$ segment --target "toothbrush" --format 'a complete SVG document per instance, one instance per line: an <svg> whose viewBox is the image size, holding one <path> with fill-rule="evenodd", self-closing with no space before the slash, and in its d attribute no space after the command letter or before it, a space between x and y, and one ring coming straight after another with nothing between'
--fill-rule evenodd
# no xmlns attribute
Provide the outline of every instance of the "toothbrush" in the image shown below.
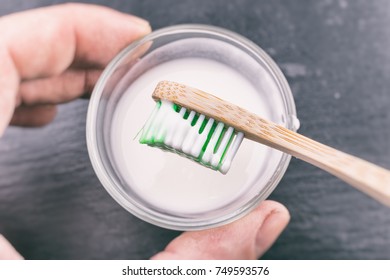
<svg viewBox="0 0 390 280"><path fill-rule="evenodd" d="M143 129L140 139L141 143L172 151L196 161L208 167L225 174L229 169L232 161L244 137L282 151L322 169L344 181L385 205L390 206L390 171L359 158L342 152L313 140L262 118L240 107L197 89L174 82L164 81L158 83L152 96L158 104Z"/></svg>

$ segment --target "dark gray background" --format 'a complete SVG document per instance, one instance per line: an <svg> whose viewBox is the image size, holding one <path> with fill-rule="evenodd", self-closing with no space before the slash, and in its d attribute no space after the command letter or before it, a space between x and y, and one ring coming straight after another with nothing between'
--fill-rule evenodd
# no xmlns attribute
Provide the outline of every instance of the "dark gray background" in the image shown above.
<svg viewBox="0 0 390 280"><path fill-rule="evenodd" d="M149 19L154 29L180 23L205 23L227 28L246 36L265 49L277 62L287 77L294 95L301 124L301 133L347 152L357 155L390 169L390 27L390 0L376 0L262 1L246 0L159 1L145 0L141 1L101 0L88 2L102 4ZM85 139L85 120L88 101L76 101L61 107L57 118L51 125L40 129L9 128L0 143L0 230L27 259L145 259L162 249L178 232L158 228L141 221L126 212L106 193L93 172L87 153ZM294 158L285 176L271 198L281 202L289 208L292 218L288 228L263 258L270 259L390 259L390 210L329 175ZM1 0L0 15L31 8L66 1L30 0Z"/></svg>

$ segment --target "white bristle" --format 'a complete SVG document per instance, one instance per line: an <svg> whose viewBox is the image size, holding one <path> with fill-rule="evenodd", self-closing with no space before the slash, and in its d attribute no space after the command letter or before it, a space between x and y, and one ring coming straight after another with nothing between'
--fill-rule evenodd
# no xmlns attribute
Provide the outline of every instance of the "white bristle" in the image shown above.
<svg viewBox="0 0 390 280"><path fill-rule="evenodd" d="M227 145L234 130L232 127L229 127L226 131L222 139L218 148L212 159L211 165L218 165L225 149Z"/></svg>
<svg viewBox="0 0 390 280"><path fill-rule="evenodd" d="M196 140L198 136L198 132L194 126L189 130L187 134L183 140L182 147L182 151L186 154L191 154L191 149L193 144ZM191 124L196 114L194 111L191 111L187 120L191 126Z"/></svg>
<svg viewBox="0 0 390 280"><path fill-rule="evenodd" d="M194 143L193 143L191 151L191 155L197 158L200 154L202 150L202 148L205 142L206 142L207 136L211 128L213 123L214 123L214 119L210 118L208 121L202 132L202 133L198 134L198 136ZM199 117L198 124L199 122L199 128L197 129L198 133L199 133L200 128L205 118L204 114Z"/></svg>
<svg viewBox="0 0 390 280"><path fill-rule="evenodd" d="M186 121L186 120L183 119L179 122L178 122L176 127L170 127L170 129L175 130L174 136L171 147L175 149L175 150L182 151L182 143L185 136L187 135L188 131L191 127ZM184 114L182 116L180 113L180 118L183 118ZM184 112L186 111L185 109ZM170 125L172 124L167 124Z"/></svg>
<svg viewBox="0 0 390 280"><path fill-rule="evenodd" d="M143 129L142 133L141 138L150 139L150 134L152 133L151 126L152 126L157 115L159 110L157 109L159 108L155 107L150 117L144 126Z"/></svg>
<svg viewBox="0 0 390 280"><path fill-rule="evenodd" d="M219 136L223 129L224 125L223 123L219 122L210 140L202 159L207 163L211 164L213 156L214 156L214 149L219 137Z"/></svg>
<svg viewBox="0 0 390 280"><path fill-rule="evenodd" d="M178 114L179 114L180 117L172 117L172 127L176 127L179 126L182 121L182 117L183 118L186 111L186 109L185 108L181 108L181 109ZM174 140L179 132L178 130L170 129L168 130L169 136L167 134L166 143L168 146L172 146Z"/></svg>
<svg viewBox="0 0 390 280"><path fill-rule="evenodd" d="M242 132L238 132L234 139L233 140L230 147L226 154L223 162L221 168L220 166L220 171L225 174L230 168L230 166L235 155L238 150L238 149L241 144L244 137L244 135Z"/></svg>

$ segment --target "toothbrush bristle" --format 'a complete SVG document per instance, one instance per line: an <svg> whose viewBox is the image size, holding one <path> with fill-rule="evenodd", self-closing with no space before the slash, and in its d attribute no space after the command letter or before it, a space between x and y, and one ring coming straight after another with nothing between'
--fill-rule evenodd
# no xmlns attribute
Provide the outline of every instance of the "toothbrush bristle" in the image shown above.
<svg viewBox="0 0 390 280"><path fill-rule="evenodd" d="M151 146L171 151L191 159L209 168L220 171L221 173L226 174L230 167L233 159L243 139L243 133L235 131L235 129L227 126L221 122L217 122L213 119L179 106L169 101L163 100L157 102L155 109L146 123L143 128L139 142Z"/></svg>

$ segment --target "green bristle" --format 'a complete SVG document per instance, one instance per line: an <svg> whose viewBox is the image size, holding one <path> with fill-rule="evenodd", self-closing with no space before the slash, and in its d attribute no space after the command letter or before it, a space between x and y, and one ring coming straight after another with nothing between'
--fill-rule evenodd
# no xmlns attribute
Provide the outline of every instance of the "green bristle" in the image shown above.
<svg viewBox="0 0 390 280"><path fill-rule="evenodd" d="M212 126L207 136L207 138L202 148L202 150L198 158L200 159L202 158L204 153L206 150L212 136L217 126L217 124L215 121L212 125Z"/></svg>
<svg viewBox="0 0 390 280"><path fill-rule="evenodd" d="M215 153L217 152L219 147L224 135L225 135L225 133L227 129L227 128L228 127L224 126L220 134L216 144L213 151Z"/></svg>
<svg viewBox="0 0 390 280"><path fill-rule="evenodd" d="M181 106L177 105L178 104L173 104L173 107L174 111L178 113L181 109ZM160 103L162 102L160 101L159 101Z"/></svg>
<svg viewBox="0 0 390 280"><path fill-rule="evenodd" d="M190 112L189 110L185 110L187 111L185 112L183 117L184 119L188 119Z"/></svg>
<svg viewBox="0 0 390 280"><path fill-rule="evenodd" d="M195 115L191 123L191 126L195 126L195 124L196 124L198 119L200 115L199 114L195 114Z"/></svg>
<svg viewBox="0 0 390 280"><path fill-rule="evenodd" d="M222 164L226 154L229 149L230 146L235 136L235 133L234 130L230 137L225 149L224 150L222 154L221 158L218 165L218 168L221 167Z"/></svg>
<svg viewBox="0 0 390 280"><path fill-rule="evenodd" d="M204 118L203 122L202 123L198 132L199 134L203 133L204 130L206 126L209 119L208 118Z"/></svg>

